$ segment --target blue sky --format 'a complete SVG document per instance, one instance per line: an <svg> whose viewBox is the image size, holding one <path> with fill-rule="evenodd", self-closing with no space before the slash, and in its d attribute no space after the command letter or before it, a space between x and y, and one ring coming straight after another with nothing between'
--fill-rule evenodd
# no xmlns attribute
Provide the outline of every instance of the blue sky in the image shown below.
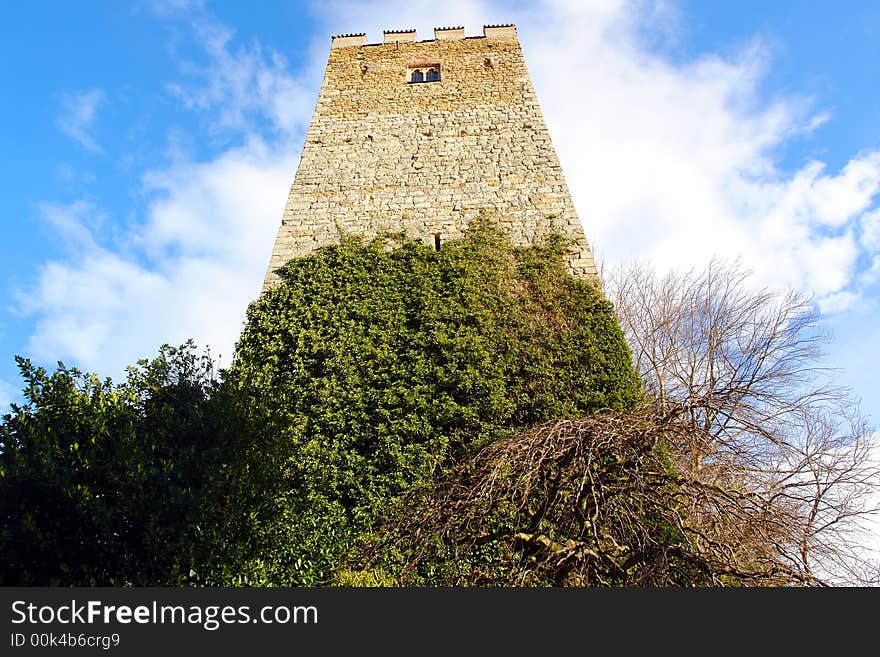
<svg viewBox="0 0 880 657"><path fill-rule="evenodd" d="M3 3L0 25L0 151L3 235L0 263L0 402L5 406L20 386L13 356L20 353L50 367L57 361L118 378L128 363L152 355L163 342L178 343L192 336L227 364L248 303L258 293L334 33L365 31L376 42L384 29L415 26L426 39L435 25L464 25L468 34L480 34L483 23L517 22L530 71L588 237L606 265L642 258L664 267L701 264L713 255L742 258L763 285L793 286L814 295L834 336L827 364L841 368L840 381L856 390L875 423L880 422L880 392L873 379L880 366L880 8L877 2L723 2L681 1L431 2L189 2L185 0L136 1Z"/></svg>

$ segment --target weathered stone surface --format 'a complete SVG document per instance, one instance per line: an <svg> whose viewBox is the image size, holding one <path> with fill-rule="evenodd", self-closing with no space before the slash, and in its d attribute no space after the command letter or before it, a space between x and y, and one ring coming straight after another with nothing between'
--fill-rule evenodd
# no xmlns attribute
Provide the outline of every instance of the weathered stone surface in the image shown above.
<svg viewBox="0 0 880 657"><path fill-rule="evenodd" d="M335 38L317 103L268 268L264 289L279 282L275 270L292 258L305 255L350 233L372 238L382 232L403 232L432 246L439 232L442 242L460 236L469 223L483 211L490 213L518 245L529 245L556 231L573 239L569 265L574 275L595 279L596 268L533 89L514 26L486 26L483 38L445 38L422 42L397 40L383 44L362 45L361 34ZM413 70L440 66L440 81L409 82Z"/></svg>

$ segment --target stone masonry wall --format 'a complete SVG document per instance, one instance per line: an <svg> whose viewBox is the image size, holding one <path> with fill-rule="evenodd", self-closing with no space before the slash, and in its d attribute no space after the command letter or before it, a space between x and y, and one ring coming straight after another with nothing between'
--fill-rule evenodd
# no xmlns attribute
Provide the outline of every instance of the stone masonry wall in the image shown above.
<svg viewBox="0 0 880 657"><path fill-rule="evenodd" d="M372 237L382 232L403 232L428 244L455 238L484 210L494 217L517 245L529 245L555 231L573 239L569 266L575 275L596 280L596 268L544 121L513 26L486 26L483 37L464 38L461 28L435 31L436 40L417 42L411 30L385 33L385 44L364 45L365 35L334 36L324 79L268 268L264 289L279 282L275 270L294 257L306 255L348 233ZM441 81L408 83L411 69L440 66Z"/></svg>

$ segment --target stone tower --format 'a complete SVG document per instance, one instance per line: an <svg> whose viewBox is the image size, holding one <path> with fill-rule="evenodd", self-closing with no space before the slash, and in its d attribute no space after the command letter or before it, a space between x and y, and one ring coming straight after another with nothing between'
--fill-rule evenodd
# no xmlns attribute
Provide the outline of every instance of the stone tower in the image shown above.
<svg viewBox="0 0 880 657"><path fill-rule="evenodd" d="M465 37L463 27L436 28L433 40L417 41L415 30L384 31L384 44L366 44L366 34L333 36L326 71L265 278L264 290L280 281L275 271L293 257L306 255L351 233L371 238L382 232L403 232L438 248L446 240L460 236L471 220L486 210L508 233L514 245L529 245L556 231L572 239L569 265L573 274L585 278L596 278L596 267L547 130L525 62L514 25L486 25L482 37Z"/></svg>

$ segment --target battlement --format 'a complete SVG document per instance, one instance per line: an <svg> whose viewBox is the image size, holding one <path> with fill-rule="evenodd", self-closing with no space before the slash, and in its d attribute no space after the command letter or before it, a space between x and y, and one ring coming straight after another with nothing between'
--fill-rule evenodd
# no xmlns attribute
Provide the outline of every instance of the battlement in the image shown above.
<svg viewBox="0 0 880 657"><path fill-rule="evenodd" d="M384 30L382 43L367 43L366 33L358 33L335 35L331 37L331 49L351 47L375 46L396 43L409 43L418 41L416 29L411 28L406 29ZM505 39L517 39L516 25L512 24L483 25L483 37L470 37L472 38ZM434 27L434 37L423 42L466 39L463 26L456 27Z"/></svg>
<svg viewBox="0 0 880 657"><path fill-rule="evenodd" d="M412 29L398 30L389 30L383 31L383 43L408 42L416 42L416 31L413 27Z"/></svg>
<svg viewBox="0 0 880 657"><path fill-rule="evenodd" d="M358 46L363 46L366 42L366 33L348 34L336 35L331 37L331 48L338 48Z"/></svg>

